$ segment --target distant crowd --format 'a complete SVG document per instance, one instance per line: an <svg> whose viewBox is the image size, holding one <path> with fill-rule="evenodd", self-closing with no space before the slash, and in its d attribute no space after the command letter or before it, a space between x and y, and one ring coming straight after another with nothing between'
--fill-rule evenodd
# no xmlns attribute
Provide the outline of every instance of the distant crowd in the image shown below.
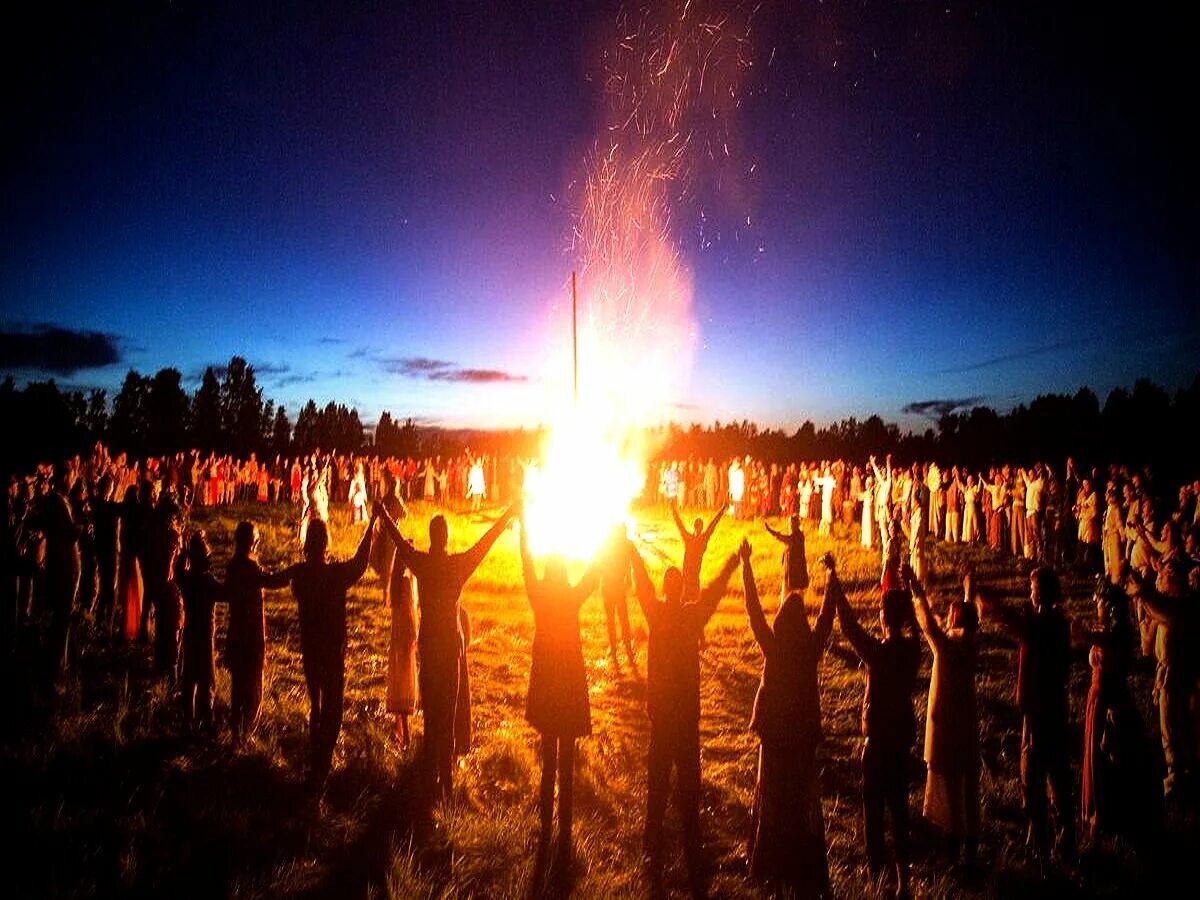
<svg viewBox="0 0 1200 900"><path fill-rule="evenodd" d="M650 879L661 877L672 770L689 874L700 892L706 878L700 816L700 649L704 630L738 567L742 570L748 625L764 657L750 725L760 742L749 857L754 875L797 896L828 896L830 891L816 752L822 738L819 667L836 622L864 666L862 804L866 857L873 875L891 867L898 896L909 894L909 793L917 738L914 708L923 639L933 658L922 760L923 810L968 881L978 875L980 725L976 704L979 626L992 621L1018 641L1015 703L1022 716L1021 775L1031 854L1039 866L1075 867L1079 821L1094 835L1117 834L1146 846L1158 832L1164 800L1193 805L1197 756L1197 641L1200 609L1200 482L1168 492L1144 470L1001 466L982 473L932 463L895 466L891 459L767 465L745 458L726 461L666 461L652 466L643 500L671 507L685 551L655 587L636 546L619 525L580 581L571 585L562 559L533 560L521 523L519 556L535 626L526 716L541 736L539 873L570 870L575 745L591 732L589 693L579 631L579 607L597 592L603 600L614 662L621 649L636 672L627 605L632 592L647 624L647 709L650 722L645 842ZM450 795L455 758L470 745L469 622L461 591L500 535L521 516L520 460L489 457L407 460L317 454L272 463L189 454L133 462L98 445L90 458L64 461L8 482L1 565L0 652L38 667L28 684L51 707L84 639L151 646L155 671L178 697L185 728L207 736L214 730L216 606L228 604L224 659L231 673L230 730L239 742L253 731L260 716L267 638L263 591L289 587L295 598L310 711L309 774L315 795L324 788L340 732L345 679L346 593L371 565L379 572L392 613L386 702L403 742L419 702L424 721L420 770L430 803ZM862 623L843 590L832 553L820 560L828 574L821 608L811 623L803 601L810 585L804 530L812 527L880 550L879 632ZM782 516L790 525L765 531L784 545L781 604L770 622L763 611L746 541L707 585L699 579L706 546L726 513L742 519ZM1017 606L965 569L955 577L963 591L933 602L929 542L978 543L1027 562L1029 593ZM448 521L439 513L428 521L428 550L420 550L399 529L413 499L479 508L484 499L507 507L468 551L450 554ZM272 572L259 563L252 503L294 504L302 561ZM223 582L216 577L207 536L188 521L194 506L236 503L243 514ZM1072 745L1068 689L1072 643L1088 647L1091 672L1081 754ZM1130 677L1139 653L1153 658L1161 752L1153 745L1134 699ZM1072 622L1063 610L1059 570L1096 574L1095 618ZM351 560L329 558L329 503L345 503L366 526ZM680 507L715 512L686 524ZM1074 799L1075 761L1082 768L1082 798Z"/></svg>

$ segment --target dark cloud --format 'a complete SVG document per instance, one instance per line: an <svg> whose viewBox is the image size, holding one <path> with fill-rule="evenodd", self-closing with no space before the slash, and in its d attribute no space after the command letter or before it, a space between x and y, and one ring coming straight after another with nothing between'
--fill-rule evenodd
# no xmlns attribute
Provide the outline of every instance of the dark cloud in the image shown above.
<svg viewBox="0 0 1200 900"><path fill-rule="evenodd" d="M346 343L346 339L335 337L324 336L318 339L317 343L324 345L333 345Z"/></svg>
<svg viewBox="0 0 1200 900"><path fill-rule="evenodd" d="M965 410L977 406L986 398L982 396L972 396L963 398L956 398L936 399L911 402L902 408L902 412L906 414L923 416L935 422L944 416L960 410Z"/></svg>
<svg viewBox="0 0 1200 900"><path fill-rule="evenodd" d="M301 374L297 373L284 376L274 381L272 386L278 389L303 384L315 382L319 377L318 373L313 373Z"/></svg>
<svg viewBox="0 0 1200 900"><path fill-rule="evenodd" d="M120 363L123 359L119 339L113 335L95 331L74 330L47 324L35 324L30 326L6 326L0 333L0 370L28 370L68 376L82 370L102 368Z"/></svg>
<svg viewBox="0 0 1200 900"><path fill-rule="evenodd" d="M523 383L528 381L527 376L493 369L463 368L452 362L421 357L379 359L380 364L386 372L410 378L441 382L482 384L507 383Z"/></svg>
<svg viewBox="0 0 1200 900"><path fill-rule="evenodd" d="M249 363L257 376L263 376L286 375L291 371L291 367L286 364L261 364Z"/></svg>
<svg viewBox="0 0 1200 900"><path fill-rule="evenodd" d="M960 374L999 366L1065 350L1078 348L1096 342L1097 338L1078 338L1063 340L1011 353L988 358L974 363L937 370L934 374Z"/></svg>

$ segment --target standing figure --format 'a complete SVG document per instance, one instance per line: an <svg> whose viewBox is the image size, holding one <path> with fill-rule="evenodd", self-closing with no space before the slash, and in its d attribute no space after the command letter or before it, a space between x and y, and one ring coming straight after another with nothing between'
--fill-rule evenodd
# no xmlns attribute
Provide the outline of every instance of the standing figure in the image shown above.
<svg viewBox="0 0 1200 900"><path fill-rule="evenodd" d="M367 503L368 499L366 481L363 464L360 460L356 465L355 473L349 488L349 502L352 513L352 522L359 523L367 520Z"/></svg>
<svg viewBox="0 0 1200 900"><path fill-rule="evenodd" d="M793 515L790 520L790 532L785 534L775 531L769 524L763 523L769 534L784 545L782 564L784 573L783 590L784 595L795 591L802 592L806 590L809 584L805 548L805 535L802 529L799 516Z"/></svg>
<svg viewBox="0 0 1200 900"><path fill-rule="evenodd" d="M720 509L705 526L702 519L696 518L693 524L693 529L689 532L679 515L677 503L673 500L670 505L673 518L684 546L682 573L684 580L684 589L691 597L698 595L703 557L710 539L717 525L726 512L725 508Z"/></svg>
<svg viewBox="0 0 1200 900"><path fill-rule="evenodd" d="M1069 723L1069 699L1070 627L1061 607L1062 593L1058 575L1049 567L1038 567L1030 573L1029 606L1018 612L989 597L983 611L993 615L1018 641L1017 705L1022 715L1021 779L1025 812L1028 820L1027 846L1035 853L1039 866L1049 862L1051 844L1049 816L1051 812L1059 830L1056 842L1067 865L1074 864L1076 847L1071 772L1068 745Z"/></svg>
<svg viewBox="0 0 1200 900"><path fill-rule="evenodd" d="M611 658L615 666L619 669L618 648L618 625L628 664L636 674L637 669L630 629L628 607L628 594L630 582L630 565L626 551L628 538L624 524L615 526L606 545L602 551L598 569L600 590L604 606Z"/></svg>
<svg viewBox="0 0 1200 900"><path fill-rule="evenodd" d="M418 653L419 690L424 710L425 732L422 760L426 788L431 796L448 797L451 791L455 740L456 711L460 703L460 684L465 658L459 597L465 584L507 526L515 511L511 506L468 551L455 554L447 553L448 527L444 516L435 515L429 522L430 548L426 552L417 551L401 534L388 512L376 503L376 509L385 530L397 545L395 565L404 565L416 576L420 621L417 641Z"/></svg>
<svg viewBox="0 0 1200 900"><path fill-rule="evenodd" d="M418 699L416 646L417 634L417 589L415 577L405 566L397 564L394 545L385 529L376 541L378 552L373 552L385 560L380 567L384 601L391 611L386 696L386 708L395 718L395 732L403 747L408 748L410 741L409 719L415 711ZM385 473L382 504L395 521L407 517L407 510L397 494L394 478Z"/></svg>
<svg viewBox="0 0 1200 900"><path fill-rule="evenodd" d="M57 464L52 489L39 499L37 513L37 522L45 538L44 576L38 587L38 603L43 601L50 614L50 622L46 638L46 677L48 685L54 685L65 675L69 661L71 633L81 569L80 539L83 532L82 524L75 522L68 496L71 485L71 476L65 464Z"/></svg>
<svg viewBox="0 0 1200 900"><path fill-rule="evenodd" d="M1121 565L1125 557L1124 550L1124 539L1125 535L1124 518L1120 503L1119 493L1115 484L1110 484L1105 492L1106 503L1102 528L1102 546L1103 570L1105 575L1111 583L1120 585L1121 580Z"/></svg>
<svg viewBox="0 0 1200 900"><path fill-rule="evenodd" d="M1124 590L1101 575L1096 588L1097 628L1077 632L1088 645L1092 677L1087 699L1082 770L1082 818L1094 842L1102 835L1122 835L1139 844L1151 839L1158 811L1153 756L1143 720L1131 693L1129 680L1133 665L1137 633L1130 613L1131 600Z"/></svg>
<svg viewBox="0 0 1200 900"><path fill-rule="evenodd" d="M154 617L154 663L156 672L173 686L177 683L180 671L183 618L183 601L175 575L176 562L182 550L182 535L178 526L177 509L169 498L164 498L149 511L143 558L143 568L146 591L146 605L143 609L143 624L147 619L147 613L152 610ZM149 492L149 482L144 487Z"/></svg>
<svg viewBox="0 0 1200 900"><path fill-rule="evenodd" d="M222 598L223 587L211 573L211 554L204 531L197 531L190 538L187 555L187 569L179 575L178 582L184 605L183 658L181 682L181 695L185 724L188 728L212 731L212 710L215 687L214 636L215 630L215 605Z"/></svg>
<svg viewBox="0 0 1200 900"><path fill-rule="evenodd" d="M126 641L145 640L147 636L140 630L144 584L141 572L141 559L144 536L144 517L136 486L129 486L120 505L119 520L119 536L118 597L123 621L123 633Z"/></svg>
<svg viewBox="0 0 1200 900"><path fill-rule="evenodd" d="M924 755L927 766L924 806L924 816L944 834L950 860L957 864L960 845L965 843L968 877L975 876L979 826L979 727L976 710L977 631L979 616L971 591L971 578L964 576L964 599L951 603L946 626L934 616L922 585L911 571L906 573L912 593L916 618L934 656L928 704Z"/></svg>
<svg viewBox="0 0 1200 900"><path fill-rule="evenodd" d="M841 587L837 574L830 566L830 590L834 592L841 631L867 668L860 727L864 740L861 760L864 831L868 865L873 878L877 878L885 861L884 810L890 811L899 898L909 896L910 863L909 792L912 748L917 734L912 700L921 659L921 647L914 633L915 624L911 594L906 590L892 590L885 593L879 617L884 639L873 638L860 624Z"/></svg>
<svg viewBox="0 0 1200 900"><path fill-rule="evenodd" d="M762 677L754 702L751 727L760 739L758 774L752 815L749 853L751 873L795 897L827 897L831 896L816 755L822 736L818 667L831 635L838 585L832 576L814 628L809 626L802 592L788 592L772 624L768 624L762 609L751 565L751 547L745 540L740 547L746 605L751 628L764 656ZM824 562L832 570L832 559L827 553Z"/></svg>
<svg viewBox="0 0 1200 900"><path fill-rule="evenodd" d="M590 708L580 636L579 609L596 588L598 579L594 565L574 587L569 583L564 560L556 555L546 559L543 577L538 579L529 547L527 531L522 520L520 532L520 550L523 577L535 622L526 718L541 736L542 771L539 792L540 834L538 856L543 861L552 841L556 781L558 788L558 829L554 867L565 873L570 862L572 845L572 810L575 740L591 734Z"/></svg>
<svg viewBox="0 0 1200 900"><path fill-rule="evenodd" d="M304 674L309 698L310 787L318 794L322 791L329 773L342 722L344 691L346 635L346 593L362 577L368 564L375 517L371 517L353 559L343 562L331 562L328 558L329 539L326 523L320 519L311 520L307 529L303 561L288 568L285 573L297 602Z"/></svg>
<svg viewBox="0 0 1200 900"><path fill-rule="evenodd" d="M1153 639L1156 668L1154 695L1158 709L1161 738L1166 774L1163 784L1163 794L1169 800L1187 796L1197 760L1196 727L1190 705L1195 691L1198 665L1195 656L1195 642L1200 624L1200 609L1194 596L1189 596L1183 567L1179 560L1172 560L1163 565L1155 583L1135 572L1129 573L1129 593L1138 601L1154 626Z"/></svg>
<svg viewBox="0 0 1200 900"><path fill-rule="evenodd" d="M253 733L261 711L266 655L266 622L263 590L284 588L289 582L288 570L272 573L262 570L257 557L258 531L250 521L240 521L235 530L234 554L227 567L224 594L228 607L225 662L231 677L230 715L232 733L236 743Z"/></svg>
<svg viewBox="0 0 1200 900"><path fill-rule="evenodd" d="M669 792L672 767L677 773L676 795L683 833L688 869L694 890L701 891L705 883L699 813L701 779L699 721L700 714L699 647L705 625L712 616L739 561L736 553L729 557L714 580L688 603L682 572L669 566L663 577L663 599L657 599L642 557L630 543L627 548L632 565L636 595L649 627L647 705L650 722L650 736L645 847L653 880L662 877L663 827Z"/></svg>
<svg viewBox="0 0 1200 900"><path fill-rule="evenodd" d="M102 634L110 637L113 628L117 594L117 577L120 541L120 506L114 500L114 480L107 472L99 480L97 494L92 503L94 538L98 583L95 611L95 619Z"/></svg>

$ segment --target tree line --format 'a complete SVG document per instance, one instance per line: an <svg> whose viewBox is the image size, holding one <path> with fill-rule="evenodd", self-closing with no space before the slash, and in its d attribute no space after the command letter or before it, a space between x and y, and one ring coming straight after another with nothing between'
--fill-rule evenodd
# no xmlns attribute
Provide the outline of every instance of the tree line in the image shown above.
<svg viewBox="0 0 1200 900"><path fill-rule="evenodd" d="M5 471L27 471L33 464L85 452L97 440L136 456L170 454L184 449L265 457L325 450L378 453L393 457L449 456L468 450L530 457L536 452L541 430L453 431L396 419L386 410L370 435L355 409L331 402L320 408L310 398L292 423L284 406L264 397L252 364L235 355L226 367L207 367L195 392L188 394L180 371L169 367L147 376L131 369L111 402L102 388L88 392L63 390L51 379L17 387L10 376L0 383L0 420L10 438L0 443L0 466ZM1111 391L1103 403L1086 386L1073 394L1046 394L1003 413L983 405L943 413L922 432L906 431L874 414L862 420L851 417L820 427L808 420L793 432L744 421L684 426L674 423L649 430L657 456L669 459L750 456L769 462L830 459L862 460L891 453L897 460L938 460L982 468L994 463L1060 462L1070 455L1083 465L1099 463L1153 464L1169 477L1191 476L1196 470L1196 453L1186 437L1200 418L1200 373L1189 386L1170 393L1147 379Z"/></svg>

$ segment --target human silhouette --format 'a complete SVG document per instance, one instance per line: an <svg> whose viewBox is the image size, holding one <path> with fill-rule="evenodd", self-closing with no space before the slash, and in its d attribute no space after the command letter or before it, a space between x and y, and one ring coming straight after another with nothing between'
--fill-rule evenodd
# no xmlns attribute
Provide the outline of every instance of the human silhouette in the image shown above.
<svg viewBox="0 0 1200 900"><path fill-rule="evenodd" d="M764 527L771 536L784 545L782 564L784 575L783 591L785 595L793 591L803 591L807 589L809 581L805 551L805 537L799 515L791 515L790 520L790 532L785 534L775 530L768 524L764 522Z"/></svg>
<svg viewBox="0 0 1200 900"><path fill-rule="evenodd" d="M619 668L618 647L618 627L628 663L635 673L637 668L631 637L628 608L628 594L630 583L630 565L627 553L627 533L624 525L616 525L601 552L598 568L600 591L604 606L610 652L614 666Z"/></svg>
<svg viewBox="0 0 1200 900"><path fill-rule="evenodd" d="M596 588L599 579L594 564L574 586L569 583L563 558L553 555L546 560L542 578L538 578L528 544L527 531L522 520L520 538L522 572L535 623L526 716L527 720L541 735L542 770L538 796L540 822L539 857L543 859L552 841L555 786L558 790L558 831L554 854L557 870L565 872L570 863L572 844L572 811L575 741L591 733L590 707L580 636L579 609Z"/></svg>
<svg viewBox="0 0 1200 900"><path fill-rule="evenodd" d="M706 526L701 518L697 517L694 521L692 531L688 530L679 514L677 502L673 500L671 504L672 515L684 547L682 570L684 589L690 599L694 599L699 594L702 563L709 541L717 525L725 514L727 507L722 507L712 518Z"/></svg>
<svg viewBox="0 0 1200 900"><path fill-rule="evenodd" d="M831 635L838 584L832 577L814 627L810 628L801 591L787 593L772 624L768 623L762 609L752 569L750 544L744 540L740 548L746 607L751 628L764 656L762 677L755 698L750 726L761 740L754 802L751 815L750 864L753 875L796 897L830 897L830 888L816 754L822 738L818 667Z"/></svg>
<svg viewBox="0 0 1200 900"><path fill-rule="evenodd" d="M664 573L661 599L657 598L642 558L631 542L628 546L637 598L649 627L647 678L647 706L650 722L650 736L645 847L653 880L662 875L663 825L669 795L671 770L676 772L676 799L683 830L684 848L693 890L703 892L706 877L703 868L699 807L701 779L699 722L700 714L699 673L699 645L705 625L712 616L738 563L738 554L731 554L715 578L694 599L687 593L683 574L672 565Z"/></svg>
<svg viewBox="0 0 1200 900"><path fill-rule="evenodd" d="M406 566L416 577L420 619L418 634L418 684L423 706L425 730L422 760L424 787L432 799L450 796L455 748L455 727L464 659L464 646L460 613L460 595L464 586L513 517L515 509L511 506L468 551L454 554L447 552L449 534L446 519L438 514L429 523L430 547L428 551L418 551L400 532L390 515L377 503L375 507L385 530L396 544L396 565Z"/></svg>
<svg viewBox="0 0 1200 900"><path fill-rule="evenodd" d="M224 588L211 572L211 552L203 530L193 533L189 541L185 569L177 578L184 605L183 644L183 659L181 679L181 697L185 724L192 729L211 731L213 723L212 715L215 684L214 640L216 603L223 599Z"/></svg>
<svg viewBox="0 0 1200 900"><path fill-rule="evenodd" d="M328 557L328 531L324 519L312 519L307 527L303 561L285 570L298 606L303 667L310 703L309 729L310 749L310 787L317 793L322 792L330 770L342 720L344 693L346 635L346 593L365 573L368 562L375 519L373 514L353 558L344 562L331 562Z"/></svg>
<svg viewBox="0 0 1200 900"><path fill-rule="evenodd" d="M1095 629L1077 628L1076 635L1088 645L1092 677L1087 699L1082 770L1082 819L1093 840L1105 835L1120 835L1140 845L1152 836L1162 796L1155 782L1156 769L1147 731L1130 689L1129 679L1132 671L1137 634L1131 615L1131 600L1126 592L1103 574L1098 577L1095 594L1097 618Z"/></svg>
<svg viewBox="0 0 1200 900"><path fill-rule="evenodd" d="M830 590L834 592L838 619L843 634L867 669L861 716L861 732L864 739L861 760L864 833L869 871L877 879L885 863L885 811L890 814L897 878L897 897L908 897L910 888L910 861L911 855L909 793L912 751L917 733L912 701L921 659L921 646L914 633L915 623L911 594L905 589L885 592L879 616L883 639L868 634L846 598L834 566L830 566Z"/></svg>
<svg viewBox="0 0 1200 900"><path fill-rule="evenodd" d="M1022 736L1020 769L1024 808L1028 822L1027 844L1042 867L1049 863L1051 847L1050 814L1059 827L1058 844L1065 862L1073 863L1076 851L1075 820L1069 748L1069 711L1070 625L1061 607L1062 593L1058 576L1052 569L1042 566L1031 571L1029 603L1023 610L1012 609L992 593L981 593L984 614L992 617L1018 640L1017 706L1022 715Z"/></svg>
<svg viewBox="0 0 1200 900"><path fill-rule="evenodd" d="M288 586L289 571L267 572L261 567L257 555L259 535L256 527L250 521L240 521L235 530L234 554L227 567L224 597L228 604L227 628L224 660L231 677L230 710L231 730L235 741L241 741L252 733L258 721L261 709L266 656L266 627L264 589L278 589Z"/></svg>
<svg viewBox="0 0 1200 900"><path fill-rule="evenodd" d="M958 863L960 846L965 846L968 878L975 878L979 827L979 725L977 715L975 681L978 655L976 639L979 617L970 576L964 576L964 599L951 603L946 625L933 615L923 586L908 566L904 574L912 593L916 618L934 657L926 717L925 758L927 769L924 804L924 816L943 833L951 862Z"/></svg>

